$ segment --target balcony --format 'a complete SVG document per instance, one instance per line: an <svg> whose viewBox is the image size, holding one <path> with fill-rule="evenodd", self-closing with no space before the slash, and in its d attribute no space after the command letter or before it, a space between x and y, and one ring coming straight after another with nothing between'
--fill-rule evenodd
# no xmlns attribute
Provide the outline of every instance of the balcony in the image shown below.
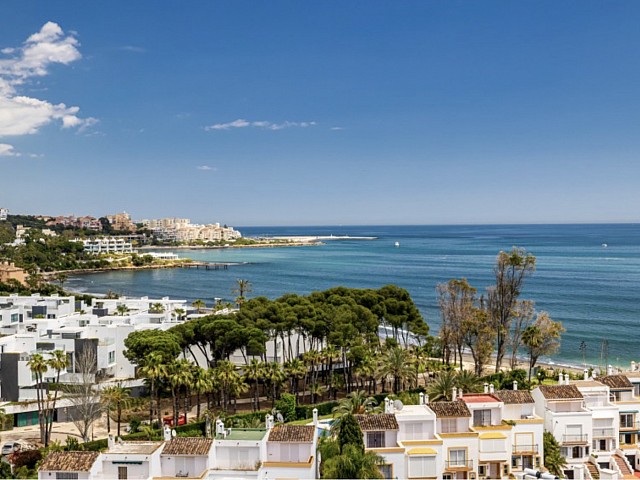
<svg viewBox="0 0 640 480"><path fill-rule="evenodd" d="M586 434L579 434L575 435L563 435L562 440L562 444L569 445L574 445L587 444L588 442L588 435Z"/></svg>
<svg viewBox="0 0 640 480"><path fill-rule="evenodd" d="M446 460L445 463L445 470L454 470L458 471L465 470L473 470L473 460Z"/></svg>
<svg viewBox="0 0 640 480"><path fill-rule="evenodd" d="M613 428L594 428L593 431L593 437L596 438L613 438L616 436L615 433L615 429Z"/></svg>
<svg viewBox="0 0 640 480"><path fill-rule="evenodd" d="M515 444L517 445L512 445L512 454L537 454L538 452L538 444Z"/></svg>

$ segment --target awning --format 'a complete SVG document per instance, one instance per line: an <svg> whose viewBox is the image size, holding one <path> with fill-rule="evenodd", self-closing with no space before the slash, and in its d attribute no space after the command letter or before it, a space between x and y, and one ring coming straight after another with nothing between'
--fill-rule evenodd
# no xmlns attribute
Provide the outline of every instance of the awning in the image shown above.
<svg viewBox="0 0 640 480"><path fill-rule="evenodd" d="M436 455L437 451L431 448L425 447L417 447L419 448L414 448L407 451L408 456L409 455Z"/></svg>
<svg viewBox="0 0 640 480"><path fill-rule="evenodd" d="M504 434L499 432L487 432L479 435L480 440L485 439L505 439L508 437Z"/></svg>

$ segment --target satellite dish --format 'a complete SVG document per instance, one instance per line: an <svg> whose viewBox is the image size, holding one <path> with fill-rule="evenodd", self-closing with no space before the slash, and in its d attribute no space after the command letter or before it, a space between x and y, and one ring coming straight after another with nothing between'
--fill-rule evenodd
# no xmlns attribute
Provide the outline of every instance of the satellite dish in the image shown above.
<svg viewBox="0 0 640 480"><path fill-rule="evenodd" d="M398 399L396 400L394 400L393 405L395 410L401 411L402 410L404 406L402 401Z"/></svg>
<svg viewBox="0 0 640 480"><path fill-rule="evenodd" d="M176 431L174 428L171 432L172 437L174 437L174 439L177 435Z"/></svg>
<svg viewBox="0 0 640 480"><path fill-rule="evenodd" d="M281 413L279 411L276 416L276 418L279 423L283 423L284 421L284 419Z"/></svg>

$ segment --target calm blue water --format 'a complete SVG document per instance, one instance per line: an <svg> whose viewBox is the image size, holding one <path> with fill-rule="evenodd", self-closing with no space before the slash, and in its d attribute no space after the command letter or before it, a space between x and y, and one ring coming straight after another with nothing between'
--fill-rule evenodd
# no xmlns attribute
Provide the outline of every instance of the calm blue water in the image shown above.
<svg viewBox="0 0 640 480"><path fill-rule="evenodd" d="M329 235L376 236L376 241L331 241L319 247L289 247L256 249L180 250L179 254L193 259L217 262L250 262L224 271L179 269L102 273L74 277L65 285L76 290L101 293L111 290L129 296L167 296L190 300L200 298L212 303L214 297L234 298L232 291L238 278L249 280L254 288L250 296L263 295L273 299L287 292L303 294L339 285L376 288L388 284L396 284L408 290L435 334L440 324L435 286L452 278L465 277L481 291L492 283L492 268L497 252L515 246L524 247L537 257L537 270L525 286L522 298L534 300L538 310L547 310L553 319L562 321L567 331L563 336L561 352L554 358L559 362L582 363L581 340L587 343L587 362L600 364L602 340L609 340L609 364L625 364L632 359L639 360L636 332L640 324L640 225L619 225L433 226L248 227L239 229L245 236L266 235Z"/></svg>

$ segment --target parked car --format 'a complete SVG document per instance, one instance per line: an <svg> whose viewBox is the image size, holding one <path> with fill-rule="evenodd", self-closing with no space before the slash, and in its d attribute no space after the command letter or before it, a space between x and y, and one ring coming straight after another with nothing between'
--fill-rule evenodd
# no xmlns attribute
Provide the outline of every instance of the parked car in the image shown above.
<svg viewBox="0 0 640 480"><path fill-rule="evenodd" d="M20 444L17 442L11 441L3 444L1 451L2 456L8 455L20 449Z"/></svg>

